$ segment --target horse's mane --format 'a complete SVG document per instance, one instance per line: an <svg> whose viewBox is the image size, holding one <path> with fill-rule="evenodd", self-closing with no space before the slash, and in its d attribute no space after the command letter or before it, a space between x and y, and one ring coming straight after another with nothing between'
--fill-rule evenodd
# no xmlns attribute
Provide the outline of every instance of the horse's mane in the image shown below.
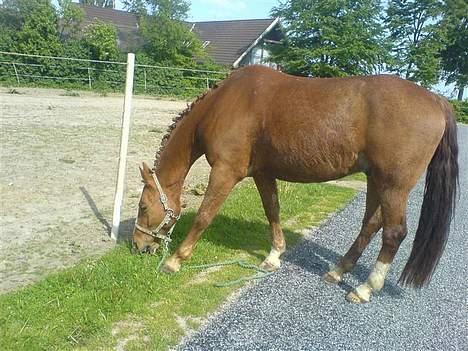
<svg viewBox="0 0 468 351"><path fill-rule="evenodd" d="M153 170L157 169L159 165L160 157L170 138L173 132L176 128L181 120L191 112L193 108L198 102L202 100L211 92L220 86L216 83L212 88L206 91L197 97L192 103L188 105L186 109L184 110L177 116L172 119L172 123L167 129L165 134L162 139L158 150L155 155L154 165Z"/></svg>

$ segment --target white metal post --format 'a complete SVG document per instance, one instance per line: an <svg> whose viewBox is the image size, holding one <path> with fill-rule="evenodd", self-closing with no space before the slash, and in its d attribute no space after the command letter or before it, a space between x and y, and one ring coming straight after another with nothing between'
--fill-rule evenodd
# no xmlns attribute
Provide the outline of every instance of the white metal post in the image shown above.
<svg viewBox="0 0 468 351"><path fill-rule="evenodd" d="M126 83L124 102L124 108L122 122L121 140L120 147L119 162L117 180L114 202L113 217L112 223L111 238L117 241L119 229L123 196L127 154L130 124L131 107L133 88L135 59L135 55L132 53L128 53L127 58Z"/></svg>
<svg viewBox="0 0 468 351"><path fill-rule="evenodd" d="M91 71L89 67L88 68L88 80L89 88L91 91L92 87L91 74Z"/></svg>
<svg viewBox="0 0 468 351"><path fill-rule="evenodd" d="M20 82L17 70L15 63L12 63L15 73L18 85L19 85Z"/></svg>

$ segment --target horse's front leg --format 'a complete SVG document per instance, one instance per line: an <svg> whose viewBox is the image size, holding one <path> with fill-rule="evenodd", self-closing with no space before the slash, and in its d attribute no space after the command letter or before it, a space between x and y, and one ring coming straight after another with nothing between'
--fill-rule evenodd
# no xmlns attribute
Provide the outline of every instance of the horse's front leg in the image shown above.
<svg viewBox="0 0 468 351"><path fill-rule="evenodd" d="M191 256L195 247L203 232L208 226L218 212L221 206L233 188L242 178L237 174L227 165L215 165L210 173L210 177L205 196L190 230L187 236L173 255L167 259L162 268L163 272L170 273L177 272L180 268L182 261L189 259Z"/></svg>
<svg viewBox="0 0 468 351"><path fill-rule="evenodd" d="M271 232L272 245L270 253L260 266L263 268L272 271L278 269L281 264L280 257L286 249L286 245L283 232L280 223L279 214L280 208L279 204L276 179L261 175L259 175L254 177L255 182L261 197L266 216L270 224Z"/></svg>

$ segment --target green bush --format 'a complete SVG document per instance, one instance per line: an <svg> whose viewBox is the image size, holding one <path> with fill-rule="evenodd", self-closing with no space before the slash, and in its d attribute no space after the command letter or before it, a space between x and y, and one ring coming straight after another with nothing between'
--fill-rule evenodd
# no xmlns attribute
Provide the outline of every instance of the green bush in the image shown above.
<svg viewBox="0 0 468 351"><path fill-rule="evenodd" d="M457 120L458 122L468 124L468 101L465 101L451 100L452 106L453 106L457 116Z"/></svg>

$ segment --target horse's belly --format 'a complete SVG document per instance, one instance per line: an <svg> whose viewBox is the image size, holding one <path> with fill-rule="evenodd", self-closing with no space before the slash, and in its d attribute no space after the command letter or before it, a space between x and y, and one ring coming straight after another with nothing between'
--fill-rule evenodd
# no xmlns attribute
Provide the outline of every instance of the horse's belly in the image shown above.
<svg viewBox="0 0 468 351"><path fill-rule="evenodd" d="M324 145L320 148L291 148L289 147L285 150L275 150L273 147L266 158L267 162L262 168L266 170L271 175L278 179L294 182L319 182L337 179L357 171L363 170L362 163L362 155L357 151L352 150L352 147L347 147L343 145L335 144L333 148L329 147L331 145Z"/></svg>

